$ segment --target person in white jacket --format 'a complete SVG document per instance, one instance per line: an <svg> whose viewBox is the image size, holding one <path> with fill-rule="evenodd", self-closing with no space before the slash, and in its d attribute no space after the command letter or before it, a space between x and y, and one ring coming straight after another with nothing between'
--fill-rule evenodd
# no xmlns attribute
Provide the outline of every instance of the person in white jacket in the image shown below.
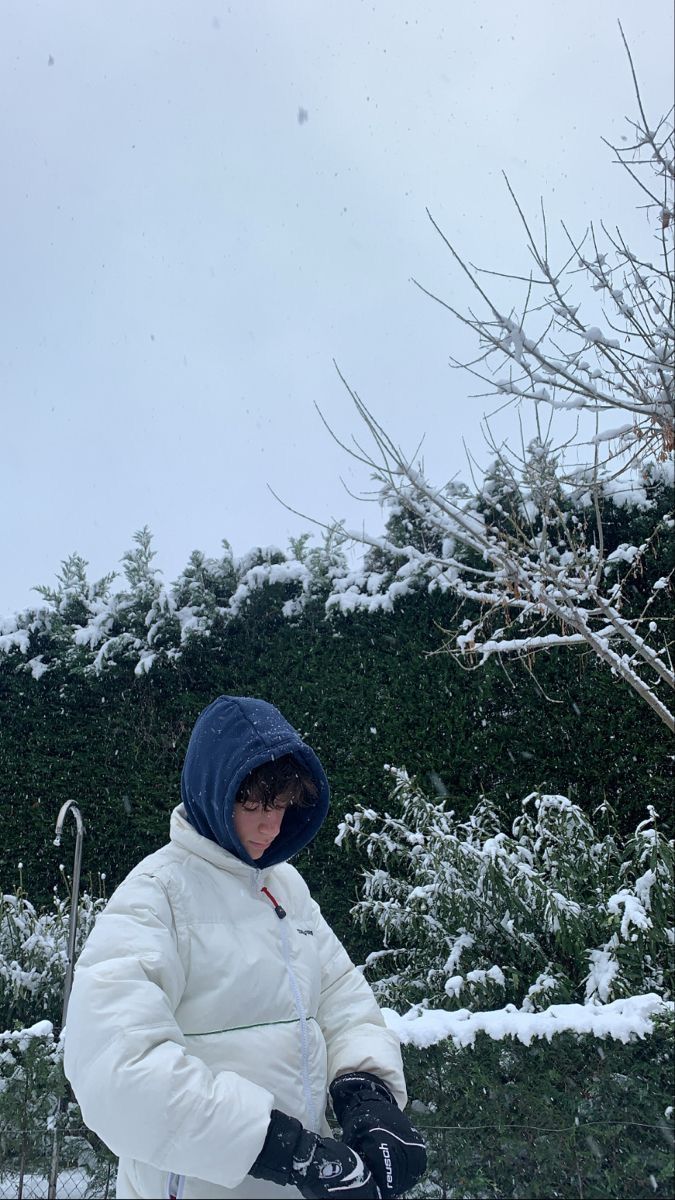
<svg viewBox="0 0 675 1200"><path fill-rule="evenodd" d="M87 1123L119 1158L117 1196L129 1200L170 1196L208 1200L229 1197L399 1197L427 1168L423 1140L402 1111L407 1098L399 1042L385 1025L373 993L322 916L299 873L287 860L316 836L329 808L329 784L317 756L274 706L260 699L220 696L201 713L191 734L181 778L182 803L172 812L169 843L140 862L117 889L95 925L76 966L66 1023L64 1067ZM325 1114L329 1094L343 1139L333 1139Z"/></svg>

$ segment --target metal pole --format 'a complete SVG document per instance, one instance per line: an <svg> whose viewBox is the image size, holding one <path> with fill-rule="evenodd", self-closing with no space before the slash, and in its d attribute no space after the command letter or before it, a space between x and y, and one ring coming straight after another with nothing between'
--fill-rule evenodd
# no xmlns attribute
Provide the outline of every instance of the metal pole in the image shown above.
<svg viewBox="0 0 675 1200"><path fill-rule="evenodd" d="M55 846L60 845L64 822L68 811L72 812L76 825L76 841L72 883L70 913L68 951L68 961L64 985L62 1019L62 1029L65 1025L75 963L75 949L77 929L79 892L84 826L80 809L74 801L70 800L64 803L58 815L56 825L56 835L54 841Z"/></svg>
<svg viewBox="0 0 675 1200"><path fill-rule="evenodd" d="M76 841L71 893L69 921L68 960L64 985L61 1030L65 1027L75 962L75 949L77 930L79 891L84 826L80 809L74 801L70 800L62 805L57 818L54 845L60 845L65 819L70 810L76 822ZM67 1099L64 1095L59 1102L54 1130L51 1165L48 1187L48 1200L56 1200L60 1137L59 1118L67 1106Z"/></svg>

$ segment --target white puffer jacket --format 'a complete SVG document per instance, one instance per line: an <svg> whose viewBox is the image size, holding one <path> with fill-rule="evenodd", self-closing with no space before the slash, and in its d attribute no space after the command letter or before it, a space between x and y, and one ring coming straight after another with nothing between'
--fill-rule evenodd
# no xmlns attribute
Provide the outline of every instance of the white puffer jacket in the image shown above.
<svg viewBox="0 0 675 1200"><path fill-rule="evenodd" d="M406 1098L398 1040L386 1027L371 990L323 918L298 872L287 862L258 871L192 828L181 805L172 814L170 843L140 863L117 890L97 922L77 965L67 1019L64 1065L87 1123L120 1158L117 1196L136 1199L167 1196L181 1178L185 1198L299 1196L295 1188L264 1184L247 1175L264 1142L272 1108L280 1109L320 1132L328 1132L324 1113L329 1082L345 1070L369 1070L387 1082L402 1108ZM262 887L266 887L287 915L281 919Z"/></svg>

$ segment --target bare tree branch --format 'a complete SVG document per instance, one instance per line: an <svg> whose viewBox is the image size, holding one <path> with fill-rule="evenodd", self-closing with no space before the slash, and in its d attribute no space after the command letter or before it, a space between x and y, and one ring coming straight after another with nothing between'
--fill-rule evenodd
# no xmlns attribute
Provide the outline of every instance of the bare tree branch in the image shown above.
<svg viewBox="0 0 675 1200"><path fill-rule="evenodd" d="M435 487L426 477L418 452L405 454L335 365L371 441L347 446L319 416L337 444L371 473L381 503L409 518L423 548L340 528L340 535L386 557L380 594L360 594L353 580L330 595L329 604L345 607L390 602L413 576L451 592L480 615L448 635L443 650L478 666L494 656L531 659L554 648L584 645L674 730L675 722L663 693L675 685L667 621L661 614L669 578L659 579L635 609L638 578L661 536L675 525L653 507L653 528L641 545L610 548L606 523L606 506L620 491L651 486L673 449L675 354L675 297L672 198L675 181L675 152L672 115L648 126L631 55L621 28L637 100L634 146L613 149L618 162L648 195L647 219L658 204L657 260L630 249L619 229L614 236L591 224L581 240L561 226L568 243L560 269L552 266L549 233L543 201L540 205L541 234L539 238L506 176L506 186L523 228L533 271L507 274L473 266L451 242L427 209L430 222L473 291L482 311L463 310L413 280L414 284L477 338L477 353L465 362L452 358L451 363L481 381L504 405L529 403L534 407L537 435L527 446L521 426L519 443L497 443L486 417L483 432L495 462L473 494L457 482ZM523 295L507 315L490 295L485 278L496 275L510 279ZM594 432L583 436L579 425L556 439L553 421L560 412L594 418ZM593 323L601 312L604 329Z"/></svg>

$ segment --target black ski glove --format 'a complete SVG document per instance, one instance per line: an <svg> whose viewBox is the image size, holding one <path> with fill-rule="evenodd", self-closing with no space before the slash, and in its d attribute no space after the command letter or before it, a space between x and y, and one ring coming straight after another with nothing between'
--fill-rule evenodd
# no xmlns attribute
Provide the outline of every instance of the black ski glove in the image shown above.
<svg viewBox="0 0 675 1200"><path fill-rule="evenodd" d="M365 1072L354 1072L335 1078L329 1089L335 1114L342 1127L344 1141L358 1152L370 1168L383 1197L401 1197L425 1172L427 1165L426 1149L422 1138L398 1106L388 1087L375 1075Z"/></svg>
<svg viewBox="0 0 675 1200"><path fill-rule="evenodd" d="M309 1200L323 1200L334 1197L349 1200L379 1200L379 1193L371 1172L358 1153L342 1142L320 1136L304 1128L298 1120L278 1110L273 1109L265 1143L249 1173L252 1177L284 1185L292 1184Z"/></svg>

